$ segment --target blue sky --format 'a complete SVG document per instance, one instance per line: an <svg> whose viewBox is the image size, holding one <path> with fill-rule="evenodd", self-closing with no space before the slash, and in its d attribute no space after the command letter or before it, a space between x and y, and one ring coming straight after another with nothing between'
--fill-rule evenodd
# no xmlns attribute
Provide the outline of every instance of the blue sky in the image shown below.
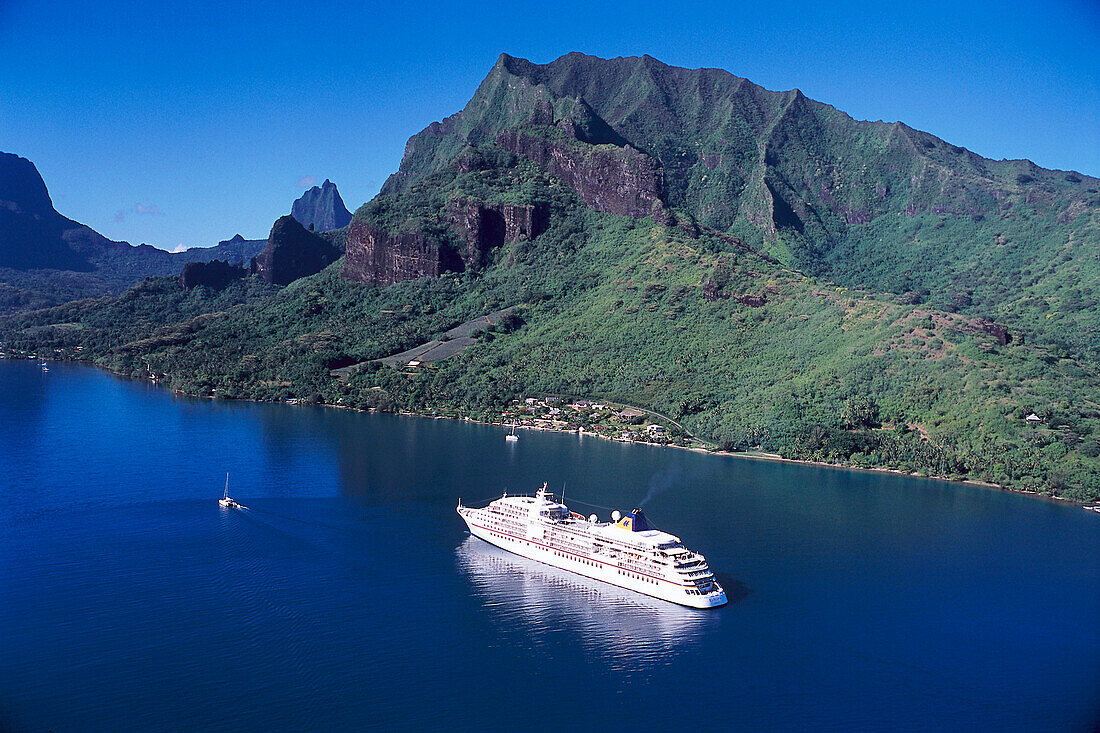
<svg viewBox="0 0 1100 733"><path fill-rule="evenodd" d="M58 211L113 238L163 247L208 246L239 232L249 238L266 238L272 223L310 183L333 179L351 210L368 200L398 164L407 138L427 125L462 108L501 51L543 63L575 49L604 57L649 54L674 66L722 68L776 91L796 88L859 119L901 121L991 158L1028 158L1040 165L1100 176L1100 1L1086 0L837 4L788 0L759 3L650 2L412 3L193 2L177 3L0 0L0 150L30 158L42 173Z"/></svg>

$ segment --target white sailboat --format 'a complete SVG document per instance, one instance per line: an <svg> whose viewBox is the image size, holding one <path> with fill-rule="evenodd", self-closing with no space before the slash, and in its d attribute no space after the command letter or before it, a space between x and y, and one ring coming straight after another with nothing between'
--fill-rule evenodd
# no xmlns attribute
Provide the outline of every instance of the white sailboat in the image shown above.
<svg viewBox="0 0 1100 733"><path fill-rule="evenodd" d="M514 420L511 432L506 436L506 441L511 442L518 441L519 436L515 434L516 424Z"/></svg>
<svg viewBox="0 0 1100 733"><path fill-rule="evenodd" d="M247 509L247 508L228 496L229 473L227 473L225 487L223 491L223 497L219 501L219 505L224 508L230 508Z"/></svg>

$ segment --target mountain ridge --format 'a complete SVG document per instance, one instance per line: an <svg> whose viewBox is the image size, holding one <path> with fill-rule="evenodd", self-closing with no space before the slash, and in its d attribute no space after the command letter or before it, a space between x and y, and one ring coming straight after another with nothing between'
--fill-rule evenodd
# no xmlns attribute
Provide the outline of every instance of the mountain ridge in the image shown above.
<svg viewBox="0 0 1100 733"><path fill-rule="evenodd" d="M605 59L574 52L547 64L537 64L503 53L464 109L411 137L400 170L383 186L383 193L396 193L423 175L425 167L416 160L423 142L453 134L476 144L529 114L534 101L565 98L582 99L618 134L644 153L655 155L667 170L674 171L685 164L673 160L676 150L669 140L660 140L662 125L678 132L698 134L701 129L733 132L746 126L771 146L782 145L783 137L797 131L788 129L805 115L814 115L822 124L845 125L894 138L900 130L904 147L937 166L949 162L947 156L963 155L979 174L990 164L1010 167L1009 176L1043 170L1027 159L993 161L898 122L858 121L829 104L809 99L797 89L777 93L720 69L682 69L664 64L649 56ZM666 101L685 88L698 97L694 102L709 101L706 110L688 107L684 110L652 98L656 91ZM510 96L514 102L488 127L477 118L494 98L498 104ZM1051 170L1051 174L1073 175L1098 184L1100 180L1072 171ZM706 164L717 163L713 157L723 151L706 150L690 155L711 158ZM515 80L525 84L502 91ZM437 165L446 165L445 156L437 156ZM723 229L721 221L709 222ZM751 155L753 146L741 153ZM675 196L671 205L681 203Z"/></svg>

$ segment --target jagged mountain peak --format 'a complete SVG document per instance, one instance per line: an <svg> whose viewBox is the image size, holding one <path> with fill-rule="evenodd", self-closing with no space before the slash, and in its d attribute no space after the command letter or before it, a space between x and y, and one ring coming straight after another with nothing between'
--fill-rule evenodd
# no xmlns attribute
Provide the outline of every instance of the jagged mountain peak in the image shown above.
<svg viewBox="0 0 1100 733"><path fill-rule="evenodd" d="M291 216L304 226L318 232L323 232L344 227L351 221L351 214L346 207L335 184L326 178L322 186L313 186L292 204Z"/></svg>

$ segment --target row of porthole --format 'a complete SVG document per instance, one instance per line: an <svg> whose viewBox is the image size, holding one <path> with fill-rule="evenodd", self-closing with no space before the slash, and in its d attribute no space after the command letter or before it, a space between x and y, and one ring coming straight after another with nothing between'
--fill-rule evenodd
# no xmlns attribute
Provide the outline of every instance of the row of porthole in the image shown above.
<svg viewBox="0 0 1100 733"><path fill-rule="evenodd" d="M653 584L657 584L657 581L651 578L644 576L639 575L623 570L618 570L619 574Z"/></svg>
<svg viewBox="0 0 1100 733"><path fill-rule="evenodd" d="M489 530L491 534L498 536L502 538L512 540L517 540L512 536L490 530ZM525 542L525 545L530 546L531 542Z"/></svg>

